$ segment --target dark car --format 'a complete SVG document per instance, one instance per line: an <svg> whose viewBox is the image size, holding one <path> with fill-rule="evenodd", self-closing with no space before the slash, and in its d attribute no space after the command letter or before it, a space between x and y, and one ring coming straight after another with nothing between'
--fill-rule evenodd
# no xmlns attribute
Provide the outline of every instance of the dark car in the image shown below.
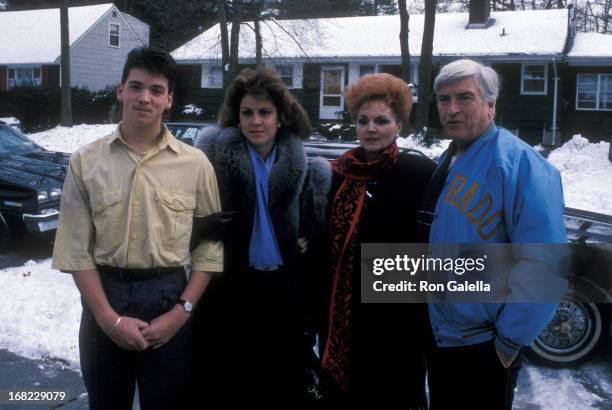
<svg viewBox="0 0 612 410"><path fill-rule="evenodd" d="M178 139L187 144L193 146L196 137L199 131L207 127L216 126L216 124L207 122L167 122L165 124L173 135Z"/></svg>
<svg viewBox="0 0 612 410"><path fill-rule="evenodd" d="M56 228L59 214L59 207L62 188L66 173L70 156L64 153L48 151L39 146L15 129L0 121L0 236L6 237L11 233L22 231L35 232L45 232Z"/></svg>

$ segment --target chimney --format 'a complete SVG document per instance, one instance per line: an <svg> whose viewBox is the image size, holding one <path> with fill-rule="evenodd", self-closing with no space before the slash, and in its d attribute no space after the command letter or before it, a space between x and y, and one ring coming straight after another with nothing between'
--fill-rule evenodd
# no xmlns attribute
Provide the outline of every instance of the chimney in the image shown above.
<svg viewBox="0 0 612 410"><path fill-rule="evenodd" d="M471 0L469 7L469 21L466 27L468 29L483 29L487 28L493 24L495 20L490 18L490 0Z"/></svg>

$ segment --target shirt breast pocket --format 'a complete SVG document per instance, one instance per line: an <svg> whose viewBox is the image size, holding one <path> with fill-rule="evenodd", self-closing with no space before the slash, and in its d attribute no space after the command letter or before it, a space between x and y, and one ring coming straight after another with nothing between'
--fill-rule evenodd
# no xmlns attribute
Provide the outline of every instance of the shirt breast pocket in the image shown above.
<svg viewBox="0 0 612 410"><path fill-rule="evenodd" d="M195 207L195 198L184 193L161 190L157 190L155 195L160 221L163 228L162 241L166 247L182 249L183 248L187 249L193 221L193 214Z"/></svg>
<svg viewBox="0 0 612 410"><path fill-rule="evenodd" d="M104 244L111 245L117 241L121 242L122 234L121 236L122 227L125 223L121 215L121 211L122 191L102 191L92 197L91 203L92 211L92 218L96 231L97 241L103 241Z"/></svg>

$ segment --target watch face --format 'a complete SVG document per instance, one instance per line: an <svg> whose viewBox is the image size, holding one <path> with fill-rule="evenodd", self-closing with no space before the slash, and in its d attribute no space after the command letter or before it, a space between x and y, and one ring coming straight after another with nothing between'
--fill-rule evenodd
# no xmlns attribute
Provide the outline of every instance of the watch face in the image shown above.
<svg viewBox="0 0 612 410"><path fill-rule="evenodd" d="M187 312L192 312L193 308L193 306L191 302L187 301L186 300L183 306Z"/></svg>

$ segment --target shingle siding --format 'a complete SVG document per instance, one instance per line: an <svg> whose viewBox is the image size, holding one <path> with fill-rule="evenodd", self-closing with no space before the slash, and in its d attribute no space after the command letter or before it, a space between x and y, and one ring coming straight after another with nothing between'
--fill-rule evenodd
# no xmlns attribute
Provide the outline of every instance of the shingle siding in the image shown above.
<svg viewBox="0 0 612 410"><path fill-rule="evenodd" d="M123 13L123 15L137 35L142 42L147 46L149 45L149 34L150 36L149 26L138 19L134 17L127 14Z"/></svg>

